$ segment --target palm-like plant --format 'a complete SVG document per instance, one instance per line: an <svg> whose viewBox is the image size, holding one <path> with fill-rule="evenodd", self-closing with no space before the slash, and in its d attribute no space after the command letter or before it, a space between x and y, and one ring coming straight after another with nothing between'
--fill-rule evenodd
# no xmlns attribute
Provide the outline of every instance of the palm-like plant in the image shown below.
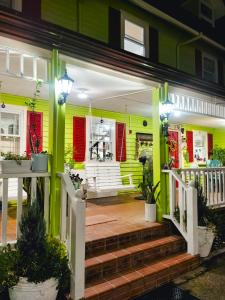
<svg viewBox="0 0 225 300"><path fill-rule="evenodd" d="M148 185L146 189L146 193L147 195L146 199L146 203L151 204L156 204L159 198L160 194L160 190L158 190L158 189L160 182L159 182L155 185Z"/></svg>

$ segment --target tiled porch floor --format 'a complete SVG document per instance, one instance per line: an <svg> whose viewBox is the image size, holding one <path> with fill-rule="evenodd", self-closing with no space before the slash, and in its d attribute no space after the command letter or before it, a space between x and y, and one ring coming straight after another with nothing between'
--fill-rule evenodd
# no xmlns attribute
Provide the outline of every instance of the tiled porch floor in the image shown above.
<svg viewBox="0 0 225 300"><path fill-rule="evenodd" d="M91 224L86 227L86 241L88 242L102 238L106 238L112 236L140 229L148 228L154 226L154 227L158 225L155 223L149 223L144 220L144 201L135 200L135 193L130 195L122 195L115 197L92 200L87 200L86 219L86 224Z"/></svg>
<svg viewBox="0 0 225 300"><path fill-rule="evenodd" d="M115 197L87 200L86 215L86 221L88 225L86 228L86 240L87 242L102 238L106 238L110 236L116 235L139 229L148 228L152 226L156 226L156 224L145 222L144 217L144 201L136 200L134 199L136 195L134 194L128 195L126 194ZM15 240L16 236L16 205L8 207L8 229L7 234L8 240ZM1 212L0 210L0 233L1 231ZM1 233L0 235L0 242L1 240Z"/></svg>

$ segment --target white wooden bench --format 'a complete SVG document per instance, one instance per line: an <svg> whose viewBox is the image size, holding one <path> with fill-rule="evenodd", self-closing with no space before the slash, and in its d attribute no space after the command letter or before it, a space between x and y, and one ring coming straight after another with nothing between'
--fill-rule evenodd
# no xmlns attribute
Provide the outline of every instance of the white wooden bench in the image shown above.
<svg viewBox="0 0 225 300"><path fill-rule="evenodd" d="M132 181L132 174L121 176L120 171L120 162L100 162L96 163L85 163L85 175L87 184L88 198L94 198L116 196L118 191L123 191L134 190L135 186ZM128 184L123 184L123 179L128 178Z"/></svg>

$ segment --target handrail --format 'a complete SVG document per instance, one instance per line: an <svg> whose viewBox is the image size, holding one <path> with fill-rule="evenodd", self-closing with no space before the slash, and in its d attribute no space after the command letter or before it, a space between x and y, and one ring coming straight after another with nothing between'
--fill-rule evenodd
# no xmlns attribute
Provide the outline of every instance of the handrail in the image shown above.
<svg viewBox="0 0 225 300"><path fill-rule="evenodd" d="M57 174L61 179L61 213L60 236L61 240L65 243L67 248L71 270L71 289L70 294L72 299L79 300L84 298L85 282L85 201L81 199L81 190L76 191L68 174L62 173Z"/></svg>
<svg viewBox="0 0 225 300"><path fill-rule="evenodd" d="M180 232L187 242L187 249L190 254L194 255L198 254L198 243L197 226L198 222L197 209L197 190L192 185L188 185L183 181L181 176L177 172L176 170L163 170L162 172L169 175L169 182L170 192L169 196L170 206L170 213L169 218L177 228Z"/></svg>

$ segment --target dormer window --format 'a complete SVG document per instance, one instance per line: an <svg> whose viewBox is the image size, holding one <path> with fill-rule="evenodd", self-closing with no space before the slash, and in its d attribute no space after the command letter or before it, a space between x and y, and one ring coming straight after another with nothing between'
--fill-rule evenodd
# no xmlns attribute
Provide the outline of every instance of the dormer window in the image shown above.
<svg viewBox="0 0 225 300"><path fill-rule="evenodd" d="M202 78L207 81L217 83L218 81L218 75L217 62L216 58L206 53L203 53L202 56Z"/></svg>
<svg viewBox="0 0 225 300"><path fill-rule="evenodd" d="M199 15L200 19L202 19L208 22L214 26L214 13L212 4L211 0L200 0L199 3Z"/></svg>

